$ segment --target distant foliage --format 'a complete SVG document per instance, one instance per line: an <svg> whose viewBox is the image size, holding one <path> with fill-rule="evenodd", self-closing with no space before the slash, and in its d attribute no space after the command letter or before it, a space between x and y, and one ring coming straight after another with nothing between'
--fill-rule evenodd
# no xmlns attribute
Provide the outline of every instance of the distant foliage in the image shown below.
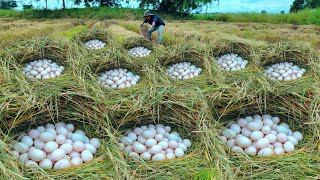
<svg viewBox="0 0 320 180"><path fill-rule="evenodd" d="M310 8L312 9L320 7L320 0L294 0L293 4L291 5L290 12L297 12L306 8Z"/></svg>
<svg viewBox="0 0 320 180"><path fill-rule="evenodd" d="M142 8L151 6L155 9L160 11L167 12L183 14L190 14L191 11L198 8L218 0L174 0L176 1L170 0L141 0L140 7Z"/></svg>
<svg viewBox="0 0 320 180"><path fill-rule="evenodd" d="M118 0L74 0L75 4L79 5L80 4L84 2L86 7L91 7L92 4L96 4L101 7L114 7L119 5Z"/></svg>
<svg viewBox="0 0 320 180"><path fill-rule="evenodd" d="M4 1L0 0L0 9L8 9L6 10L11 9L13 9L17 7L17 2L15 1Z"/></svg>

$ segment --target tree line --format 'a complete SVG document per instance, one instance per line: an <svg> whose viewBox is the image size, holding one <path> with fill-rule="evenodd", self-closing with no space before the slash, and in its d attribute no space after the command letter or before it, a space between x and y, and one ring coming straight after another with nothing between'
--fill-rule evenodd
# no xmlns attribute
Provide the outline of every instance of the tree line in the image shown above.
<svg viewBox="0 0 320 180"><path fill-rule="evenodd" d="M140 0L139 5L140 8L152 7L155 10L163 11L166 12L184 14L188 14L193 10L213 2L216 1L220 1L218 0ZM122 0L61 0L63 10L64 9L66 9L66 2L70 2L71 1L76 5L83 4L87 7L95 6L106 7L119 7L120 5L120 1ZM0 9L13 9L17 7L17 1L15 0L0 0ZM48 3L55 2L57 1L55 0L45 0L45 9L48 9ZM28 9L32 8L32 5L28 4L23 4L24 9ZM126 3L130 3L130 1L126 0ZM39 0L34 0L37 1L41 1Z"/></svg>
<svg viewBox="0 0 320 180"><path fill-rule="evenodd" d="M291 5L290 12L297 12L306 8L314 9L315 8L319 8L320 6L320 0L294 0L293 4Z"/></svg>

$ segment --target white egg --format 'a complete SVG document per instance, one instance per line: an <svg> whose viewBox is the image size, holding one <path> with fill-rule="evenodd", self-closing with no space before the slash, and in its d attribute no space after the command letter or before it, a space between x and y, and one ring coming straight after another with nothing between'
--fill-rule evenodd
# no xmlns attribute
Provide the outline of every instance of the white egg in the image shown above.
<svg viewBox="0 0 320 180"><path fill-rule="evenodd" d="M236 137L236 133L230 129L225 129L222 131L222 135L228 138L228 139L232 139Z"/></svg>
<svg viewBox="0 0 320 180"><path fill-rule="evenodd" d="M159 145L155 145L150 148L150 153L153 154L157 154L162 152L162 147Z"/></svg>
<svg viewBox="0 0 320 180"><path fill-rule="evenodd" d="M262 149L268 147L270 144L269 140L266 138L263 138L259 139L256 143L256 147L260 149Z"/></svg>
<svg viewBox="0 0 320 180"><path fill-rule="evenodd" d="M243 136L247 137L251 137L250 136L252 132L252 130L251 132L248 128L244 127L245 128L242 128L241 132Z"/></svg>
<svg viewBox="0 0 320 180"><path fill-rule="evenodd" d="M175 151L175 156L178 158L182 157L183 155L184 157L184 153L183 149L179 148L176 148Z"/></svg>
<svg viewBox="0 0 320 180"><path fill-rule="evenodd" d="M294 146L298 145L298 140L293 136L288 136L288 141L290 141Z"/></svg>
<svg viewBox="0 0 320 180"><path fill-rule="evenodd" d="M137 139L137 141L143 144L145 144L146 140L143 136L139 135Z"/></svg>
<svg viewBox="0 0 320 180"><path fill-rule="evenodd" d="M62 149L58 149L54 150L51 154L51 159L49 160L58 161L62 159L66 156L65 151Z"/></svg>
<svg viewBox="0 0 320 180"><path fill-rule="evenodd" d="M178 148L180 148L184 151L187 151L187 147L188 148L185 144L181 143L178 143Z"/></svg>
<svg viewBox="0 0 320 180"><path fill-rule="evenodd" d="M29 146L27 147L31 147L33 144L34 143L32 138L29 136L24 136L21 138L21 142L27 145Z"/></svg>
<svg viewBox="0 0 320 180"><path fill-rule="evenodd" d="M135 141L137 140L137 135L133 132L131 132L127 134L127 137L131 138L134 142Z"/></svg>
<svg viewBox="0 0 320 180"><path fill-rule="evenodd" d="M250 135L251 140L256 141L257 141L265 136L264 135L261 131L253 131Z"/></svg>
<svg viewBox="0 0 320 180"><path fill-rule="evenodd" d="M283 133L279 133L277 136L277 141L282 142L280 143L284 143L288 140L288 136L287 135Z"/></svg>
<svg viewBox="0 0 320 180"><path fill-rule="evenodd" d="M239 147L244 148L251 146L252 142L251 139L248 138L244 136L240 137L237 137L236 139L236 143Z"/></svg>
<svg viewBox="0 0 320 180"><path fill-rule="evenodd" d="M277 136L272 134L269 134L264 137L269 140L270 143L272 143L276 142L277 138Z"/></svg>
<svg viewBox="0 0 320 180"><path fill-rule="evenodd" d="M73 150L73 145L66 143L67 144L63 144L58 148L64 150L66 154L68 154L72 152Z"/></svg>
<svg viewBox="0 0 320 180"><path fill-rule="evenodd" d="M14 157L18 159L20 155L19 152L15 151L11 151L11 153Z"/></svg>
<svg viewBox="0 0 320 180"><path fill-rule="evenodd" d="M90 139L90 144L94 145L97 149L101 146L100 140L97 138L94 138Z"/></svg>
<svg viewBox="0 0 320 180"><path fill-rule="evenodd" d="M254 146L250 146L246 148L245 147L244 151L247 155L251 156L255 156L257 153L257 151L255 147Z"/></svg>
<svg viewBox="0 0 320 180"><path fill-rule="evenodd" d="M92 160L93 160L93 155L89 150L85 150L81 152L81 157L83 161L84 162L88 162Z"/></svg>
<svg viewBox="0 0 320 180"><path fill-rule="evenodd" d="M45 127L43 126L38 126L36 130L38 130L40 132L38 136L37 135L37 139L40 135L40 133L45 131ZM32 137L30 134L28 135L31 137Z"/></svg>
<svg viewBox="0 0 320 180"><path fill-rule="evenodd" d="M37 162L30 160L29 160L25 162L25 166L28 167L38 167L38 166Z"/></svg>
<svg viewBox="0 0 320 180"><path fill-rule="evenodd" d="M62 143L63 145L66 141L66 137L64 135L60 134L56 136L55 141L56 142L61 145Z"/></svg>
<svg viewBox="0 0 320 180"><path fill-rule="evenodd" d="M61 134L65 136L67 136L67 135L69 131L63 126L60 126L56 128L56 130L57 134Z"/></svg>
<svg viewBox="0 0 320 180"><path fill-rule="evenodd" d="M298 141L302 141L303 140L303 136L300 132L296 131L295 131L292 136L296 138Z"/></svg>
<svg viewBox="0 0 320 180"><path fill-rule="evenodd" d="M257 122L249 122L247 125L248 130L253 131L257 131L261 129L262 127L262 125Z"/></svg>
<svg viewBox="0 0 320 180"><path fill-rule="evenodd" d="M71 165L75 166L79 166L79 165L83 164L83 160L79 157L75 157L71 159Z"/></svg>
<svg viewBox="0 0 320 180"><path fill-rule="evenodd" d="M259 156L270 156L274 154L273 150L270 148L265 148L261 149L258 153Z"/></svg>
<svg viewBox="0 0 320 180"><path fill-rule="evenodd" d="M182 143L186 145L188 148L191 147L192 143L189 139L184 139Z"/></svg>
<svg viewBox="0 0 320 180"><path fill-rule="evenodd" d="M88 150L93 154L95 154L97 150L95 146L91 144L85 144L85 149Z"/></svg>
<svg viewBox="0 0 320 180"><path fill-rule="evenodd" d="M39 163L39 167L45 170L49 170L52 169L53 165L52 161L48 159L45 159L40 162Z"/></svg>
<svg viewBox="0 0 320 180"><path fill-rule="evenodd" d="M236 140L235 139L231 139L227 141L226 144L227 146L231 148L236 145Z"/></svg>
<svg viewBox="0 0 320 180"><path fill-rule="evenodd" d="M286 152L290 152L294 151L295 147L294 149L294 144L290 141L288 141L284 143L284 147L283 147L285 151Z"/></svg>
<svg viewBox="0 0 320 180"><path fill-rule="evenodd" d="M272 129L271 128L270 126L264 126L261 128L261 132L264 134L270 134Z"/></svg>
<svg viewBox="0 0 320 180"><path fill-rule="evenodd" d="M19 157L19 161L23 163L27 162L29 160L29 156L28 153L22 153Z"/></svg>
<svg viewBox="0 0 320 180"><path fill-rule="evenodd" d="M147 139L152 138L154 138L156 134L155 132L148 130L147 130L143 132L143 137Z"/></svg>
<svg viewBox="0 0 320 180"><path fill-rule="evenodd" d="M167 131L163 128L162 127L158 127L157 129L156 127L156 131L159 135L160 134L164 135ZM170 130L171 132L171 129Z"/></svg>
<svg viewBox="0 0 320 180"><path fill-rule="evenodd" d="M277 141L272 144L273 148L282 147L283 147L283 144Z"/></svg>
<svg viewBox="0 0 320 180"><path fill-rule="evenodd" d="M65 145L66 144L71 144L72 146L73 142L71 139L66 139Z"/></svg>
<svg viewBox="0 0 320 180"><path fill-rule="evenodd" d="M24 143L20 142L18 142L14 144L13 147L14 151L16 151L20 153L21 154L27 152L29 149L28 145Z"/></svg>
<svg viewBox="0 0 320 180"><path fill-rule="evenodd" d="M231 151L239 153L243 153L244 152L242 148L238 146L233 146L231 149Z"/></svg>
<svg viewBox="0 0 320 180"><path fill-rule="evenodd" d="M285 153L285 149L284 151L283 147L277 147L275 148L274 149L274 154L277 155L284 154Z"/></svg>
<svg viewBox="0 0 320 180"><path fill-rule="evenodd" d="M152 160L157 161L162 161L166 159L166 155L162 153L159 153L155 154L152 158Z"/></svg>
<svg viewBox="0 0 320 180"><path fill-rule="evenodd" d="M29 131L28 135L34 140L34 139L38 139L38 138L40 135L40 131L35 129L33 129Z"/></svg>
<svg viewBox="0 0 320 180"><path fill-rule="evenodd" d="M85 138L82 134L78 133L73 133L71 136L71 140L74 141L76 141L85 142Z"/></svg>
<svg viewBox="0 0 320 180"><path fill-rule="evenodd" d="M45 143L44 147L44 151L48 153L50 153L57 149L58 149L59 145L54 141L50 141L46 143Z"/></svg>
<svg viewBox="0 0 320 180"><path fill-rule="evenodd" d="M144 145L140 143L134 143L132 146L132 150L140 154L140 153L144 153L142 152L146 151L147 147Z"/></svg>
<svg viewBox="0 0 320 180"><path fill-rule="evenodd" d="M143 131L141 128L135 128L133 132L137 135L139 136L140 135L144 132Z"/></svg>
<svg viewBox="0 0 320 180"><path fill-rule="evenodd" d="M133 144L133 142L131 138L127 137L122 137L121 139L121 143L122 143L127 146Z"/></svg>
<svg viewBox="0 0 320 180"><path fill-rule="evenodd" d="M79 141L75 141L73 144L73 149L78 152L82 152L85 148L85 146L83 142Z"/></svg>
<svg viewBox="0 0 320 180"><path fill-rule="evenodd" d="M175 140L171 140L168 142L168 146L173 149L176 149L178 146L178 142L174 141Z"/></svg>
<svg viewBox="0 0 320 180"><path fill-rule="evenodd" d="M71 166L71 162L69 160L65 159L62 159L58 161L54 164L54 169L62 169L69 168Z"/></svg>
<svg viewBox="0 0 320 180"><path fill-rule="evenodd" d="M67 155L71 158L71 159L76 157L80 157L81 156L79 152L73 151Z"/></svg>
<svg viewBox="0 0 320 180"><path fill-rule="evenodd" d="M53 141L55 139L56 135L50 132L42 132L39 137L39 138L42 142L46 142Z"/></svg>
<svg viewBox="0 0 320 180"><path fill-rule="evenodd" d="M35 139L34 142L34 148L35 146L38 150L39 149L43 150L45 143L43 142L39 139Z"/></svg>
<svg viewBox="0 0 320 180"><path fill-rule="evenodd" d="M156 140L152 138L151 139L147 139L145 142L145 144L147 147L151 147L157 144L157 140Z"/></svg>
<svg viewBox="0 0 320 180"><path fill-rule="evenodd" d="M239 134L241 131L241 127L237 124L231 124L231 126L229 128L237 134Z"/></svg>
<svg viewBox="0 0 320 180"><path fill-rule="evenodd" d="M39 162L45 159L46 157L46 153L43 151L35 148L31 150L30 150L28 154L30 159L36 162Z"/></svg>
<svg viewBox="0 0 320 180"><path fill-rule="evenodd" d="M70 132L74 131L75 128L73 124L68 124L64 127Z"/></svg>

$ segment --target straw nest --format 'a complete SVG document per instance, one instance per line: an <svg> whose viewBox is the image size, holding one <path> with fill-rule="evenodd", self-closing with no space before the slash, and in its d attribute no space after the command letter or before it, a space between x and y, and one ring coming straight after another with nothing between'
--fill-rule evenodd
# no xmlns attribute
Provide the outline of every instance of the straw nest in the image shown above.
<svg viewBox="0 0 320 180"><path fill-rule="evenodd" d="M107 44L105 48L109 48L108 46L114 45L115 42L114 39L108 29L98 28L92 28L87 30L86 30L78 34L74 37L74 40L80 44L83 44L88 41L95 39L97 39Z"/></svg>
<svg viewBox="0 0 320 180"><path fill-rule="evenodd" d="M116 35L115 40L121 37L120 45L91 55L75 41L67 41L59 39L39 38L20 43L5 51L0 57L0 141L0 179L21 179L25 178L52 179L221 179L319 179L319 136L320 132L319 121L320 98L319 83L319 52L307 47L305 48L295 43L275 44L268 44L247 40L238 39L217 41L215 46L191 40L183 44L160 49L145 39L136 38L134 33L125 33ZM9 152L11 143L20 133L38 125L58 121L65 121L73 123L91 137L101 138L102 145L92 162L60 171L47 171L27 168L11 156ZM284 155L261 158L232 153L218 138L221 129L227 122L246 115L256 114L268 113L279 116L295 130L303 132L305 138L296 151ZM183 136L192 140L193 145L184 158L161 162L144 161L130 157L118 148L118 140L122 133L136 126L149 123L162 123L172 126ZM63 76L43 81L26 79L21 73L22 64L38 58L50 58L66 66ZM142 80L132 88L117 90L107 90L100 87L97 82L97 78L102 71L120 67L126 68L142 76ZM264 67L285 58L295 62L303 67L307 67L307 76L296 81L286 82L270 82L263 74ZM215 57L230 51L249 58L249 69L227 75L215 68ZM184 81L174 81L165 76L167 66L182 61L188 61L203 69L202 73L199 77ZM150 48L155 48L153 55L141 58L129 58L126 49L137 45L143 45ZM108 29L112 35L121 27L112 24Z"/></svg>

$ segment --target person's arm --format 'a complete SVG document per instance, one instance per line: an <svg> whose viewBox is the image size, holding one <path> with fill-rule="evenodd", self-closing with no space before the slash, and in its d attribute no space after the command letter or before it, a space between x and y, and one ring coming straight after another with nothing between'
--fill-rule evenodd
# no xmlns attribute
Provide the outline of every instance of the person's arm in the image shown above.
<svg viewBox="0 0 320 180"><path fill-rule="evenodd" d="M140 26L141 28L146 22L146 20L144 20Z"/></svg>
<svg viewBox="0 0 320 180"><path fill-rule="evenodd" d="M156 25L157 20L158 22L158 17L156 15L153 19L152 27L155 27Z"/></svg>

